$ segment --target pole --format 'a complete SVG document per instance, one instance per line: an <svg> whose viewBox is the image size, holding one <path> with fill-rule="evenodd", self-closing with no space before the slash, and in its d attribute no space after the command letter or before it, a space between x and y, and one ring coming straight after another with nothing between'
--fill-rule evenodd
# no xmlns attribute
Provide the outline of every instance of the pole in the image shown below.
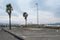
<svg viewBox="0 0 60 40"><path fill-rule="evenodd" d="M9 28L11 31L11 14L9 14Z"/></svg>
<svg viewBox="0 0 60 40"><path fill-rule="evenodd" d="M38 3L36 3L37 9L37 26L39 24L38 13Z"/></svg>

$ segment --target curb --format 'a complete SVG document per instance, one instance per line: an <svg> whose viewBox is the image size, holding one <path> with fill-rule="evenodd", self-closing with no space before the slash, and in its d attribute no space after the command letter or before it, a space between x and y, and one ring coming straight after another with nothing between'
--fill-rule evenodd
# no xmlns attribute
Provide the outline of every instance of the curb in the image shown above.
<svg viewBox="0 0 60 40"><path fill-rule="evenodd" d="M25 40L23 38L19 37L16 35L4 29L1 30L5 30L3 31L7 32L12 35L16 38L20 40Z"/></svg>

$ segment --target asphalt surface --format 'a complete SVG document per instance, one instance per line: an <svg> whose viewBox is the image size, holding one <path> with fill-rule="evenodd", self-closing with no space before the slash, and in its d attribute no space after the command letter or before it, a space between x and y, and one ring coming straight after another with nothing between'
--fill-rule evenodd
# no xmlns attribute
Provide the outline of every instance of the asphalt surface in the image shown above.
<svg viewBox="0 0 60 40"><path fill-rule="evenodd" d="M26 40L60 40L60 29L47 29L35 30L30 30L24 29L23 32L25 39Z"/></svg>
<svg viewBox="0 0 60 40"><path fill-rule="evenodd" d="M15 34L20 37L23 37L24 39L25 40L60 40L60 29L49 29L43 28L39 28L39 30L37 29L30 29L26 28L28 29L22 28L12 28L12 30L8 30L11 32Z"/></svg>
<svg viewBox="0 0 60 40"><path fill-rule="evenodd" d="M19 40L10 34L6 32L1 29L0 30L0 40Z"/></svg>

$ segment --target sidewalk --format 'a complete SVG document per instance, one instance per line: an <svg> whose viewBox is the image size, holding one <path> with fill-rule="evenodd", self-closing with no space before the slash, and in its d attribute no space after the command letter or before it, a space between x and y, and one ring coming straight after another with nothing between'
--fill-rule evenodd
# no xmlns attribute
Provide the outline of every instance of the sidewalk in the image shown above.
<svg viewBox="0 0 60 40"><path fill-rule="evenodd" d="M6 30L20 37L24 38L26 37L22 35L26 35L24 33L31 30L42 30L42 28L18 28L14 27L14 29L13 27L10 31L9 28L3 28Z"/></svg>
<svg viewBox="0 0 60 40"><path fill-rule="evenodd" d="M5 28L3 29L14 34L20 37L22 37L23 34L22 33L21 29L17 28L11 28L11 30L8 29L10 28Z"/></svg>
<svg viewBox="0 0 60 40"><path fill-rule="evenodd" d="M36 40L36 36L38 38L41 36L39 35L35 35L38 34L33 31L38 30L43 30L40 28L12 28L10 31L9 28L4 28L4 29L13 34L17 35L19 37L24 39L25 40ZM40 40L40 39L39 38L39 40Z"/></svg>

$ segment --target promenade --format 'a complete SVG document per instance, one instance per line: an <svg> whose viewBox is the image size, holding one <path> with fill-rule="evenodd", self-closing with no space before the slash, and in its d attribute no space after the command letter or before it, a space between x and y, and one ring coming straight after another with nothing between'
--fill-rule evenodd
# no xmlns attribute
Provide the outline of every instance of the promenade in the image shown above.
<svg viewBox="0 0 60 40"><path fill-rule="evenodd" d="M60 40L60 29L54 29L42 28L22 28L18 27L14 27L10 30L7 28L3 28L6 30L18 36L19 37L23 38L25 40Z"/></svg>

